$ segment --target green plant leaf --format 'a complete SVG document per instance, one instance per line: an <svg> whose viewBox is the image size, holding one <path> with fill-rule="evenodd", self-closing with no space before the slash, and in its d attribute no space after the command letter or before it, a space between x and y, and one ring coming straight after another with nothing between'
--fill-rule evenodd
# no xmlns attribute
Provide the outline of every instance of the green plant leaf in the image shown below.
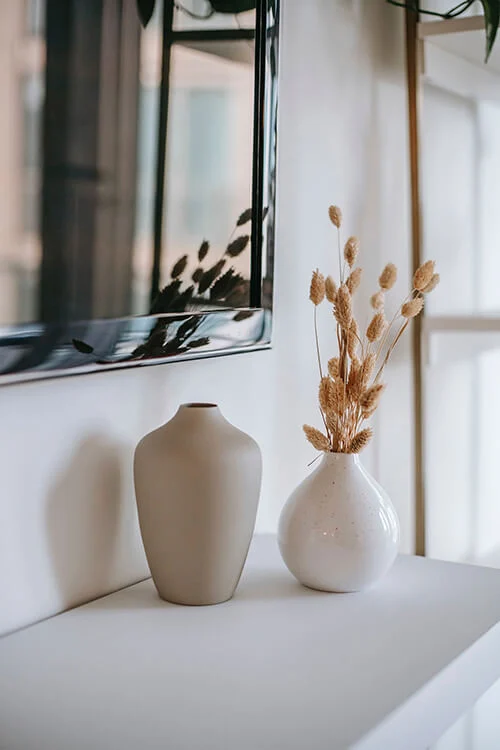
<svg viewBox="0 0 500 750"><path fill-rule="evenodd" d="M72 343L76 350L84 354L90 354L94 352L94 349L95 348L83 341L73 338Z"/></svg>
<svg viewBox="0 0 500 750"><path fill-rule="evenodd" d="M500 0L480 0L483 7L485 20L486 42L485 62L487 62L495 42L497 33L500 23Z"/></svg>
<svg viewBox="0 0 500 750"><path fill-rule="evenodd" d="M142 26L146 27L150 20L154 12L155 6L155 0L136 0L138 13Z"/></svg>

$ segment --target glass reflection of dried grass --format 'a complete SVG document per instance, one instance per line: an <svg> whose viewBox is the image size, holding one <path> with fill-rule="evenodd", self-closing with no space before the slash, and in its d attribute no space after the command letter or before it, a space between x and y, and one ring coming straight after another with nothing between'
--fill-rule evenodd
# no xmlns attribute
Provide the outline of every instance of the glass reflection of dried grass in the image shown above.
<svg viewBox="0 0 500 750"><path fill-rule="evenodd" d="M249 299L249 281L235 271L234 266L225 271L226 266L230 259L240 256L249 246L250 237L247 233L234 237L240 227L247 225L252 220L252 209L246 209L239 216L222 256L212 265L204 264L210 253L210 243L204 239L198 251L198 266L192 274L190 280L185 279L188 263L188 255L183 255L173 265L170 273L171 281L160 291L152 305L149 314L161 316L170 313L194 313L205 310L209 306L213 309L221 309L247 306ZM160 317L155 323L145 342L138 346L131 354L119 361L124 362L165 357L182 354L209 344L211 339L207 336L194 336L205 321L206 316L198 314L189 317L181 323ZM80 352L88 355L95 354L94 347L85 342L73 338L73 345ZM253 311L242 309L235 313L232 319L236 322L245 320L253 315ZM99 363L104 364L117 363L100 358ZM173 338L169 336L172 326L177 326ZM267 216L267 208L262 216Z"/></svg>
<svg viewBox="0 0 500 750"><path fill-rule="evenodd" d="M204 263L209 260L211 248L207 239L202 242L198 251L198 266L192 274L190 278L186 278L188 263L188 256L184 255L175 262L170 273L171 280L159 293L151 307L150 314L158 314L210 308L224 307L243 307L249 304L249 281L231 267L225 270L230 259L240 256L248 247L251 237L246 233L233 238L239 228L249 223L252 215L251 209L247 209L239 216L224 252L215 263Z"/></svg>

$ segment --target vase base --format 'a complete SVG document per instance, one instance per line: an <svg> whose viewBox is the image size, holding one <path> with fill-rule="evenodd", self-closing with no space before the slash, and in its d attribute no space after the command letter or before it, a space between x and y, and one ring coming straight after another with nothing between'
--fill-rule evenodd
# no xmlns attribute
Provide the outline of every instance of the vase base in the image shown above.
<svg viewBox="0 0 500 750"><path fill-rule="evenodd" d="M230 601L234 595L234 591L230 595L222 598L218 598L213 600L200 600L196 601L181 597L170 597L164 596L157 591L159 598L166 603L181 606L193 607L214 606Z"/></svg>
<svg viewBox="0 0 500 750"><path fill-rule="evenodd" d="M360 593L370 588L372 585L367 585L366 587L354 588L350 588L330 587L318 585L309 584L299 581L300 584L306 588L314 591L318 591L323 593L340 594L353 594Z"/></svg>

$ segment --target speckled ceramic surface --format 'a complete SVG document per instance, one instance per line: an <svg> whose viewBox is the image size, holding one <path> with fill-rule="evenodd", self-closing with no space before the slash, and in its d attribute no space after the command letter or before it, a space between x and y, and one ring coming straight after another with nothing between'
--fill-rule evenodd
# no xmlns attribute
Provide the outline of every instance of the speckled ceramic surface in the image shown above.
<svg viewBox="0 0 500 750"><path fill-rule="evenodd" d="M283 508L279 523L278 542L283 559L292 574L303 584L312 588L334 592L347 592L364 590L385 575L395 560L399 544L399 522L394 508L386 493L363 467L357 455L325 453L319 465L294 491Z"/></svg>

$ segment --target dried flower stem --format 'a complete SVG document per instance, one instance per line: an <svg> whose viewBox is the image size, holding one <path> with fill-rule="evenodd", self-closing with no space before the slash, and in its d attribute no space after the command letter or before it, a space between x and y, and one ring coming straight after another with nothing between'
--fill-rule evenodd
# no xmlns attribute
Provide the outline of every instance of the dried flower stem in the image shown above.
<svg viewBox="0 0 500 750"><path fill-rule="evenodd" d="M405 319L405 321L402 325L399 331L394 340L390 346L382 363L374 379L374 382L377 383L396 345L406 329L409 324L409 319Z"/></svg>
<svg viewBox="0 0 500 750"><path fill-rule="evenodd" d="M338 251L339 272L340 282L342 284L343 284L344 278L344 266L342 262L341 240L340 237L340 230L341 229L337 228Z"/></svg>
<svg viewBox="0 0 500 750"><path fill-rule="evenodd" d="M314 326L315 340L317 356L320 379L323 379L323 372L321 363L321 359L319 341L317 322L317 307L318 306L314 305ZM329 432L325 416L323 412L320 407L320 411L325 428L329 437L330 437L330 432Z"/></svg>

